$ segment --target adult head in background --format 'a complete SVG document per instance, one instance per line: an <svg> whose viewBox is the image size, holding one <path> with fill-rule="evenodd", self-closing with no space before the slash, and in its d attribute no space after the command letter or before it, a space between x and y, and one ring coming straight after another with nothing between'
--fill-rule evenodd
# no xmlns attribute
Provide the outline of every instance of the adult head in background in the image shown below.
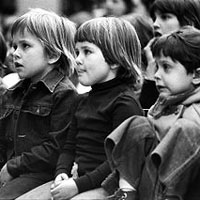
<svg viewBox="0 0 200 200"><path fill-rule="evenodd" d="M105 16L114 16L118 17L129 13L132 12L133 6L132 0L105 0L104 5L105 12Z"/></svg>
<svg viewBox="0 0 200 200"><path fill-rule="evenodd" d="M150 21L151 20L150 13L150 8L152 4L155 1L153 0L132 0L133 6L132 12L135 13L137 13L147 17Z"/></svg>
<svg viewBox="0 0 200 200"><path fill-rule="evenodd" d="M5 68L4 64L6 58L7 52L7 47L5 39L2 33L0 31L0 77L3 77L5 75L6 67Z"/></svg>
<svg viewBox="0 0 200 200"><path fill-rule="evenodd" d="M150 13L152 18L154 22L154 27L156 36L159 36L163 34L170 33L177 30L181 27L186 25L190 25L200 29L200 1L198 0L155 0L155 1L152 5Z"/></svg>

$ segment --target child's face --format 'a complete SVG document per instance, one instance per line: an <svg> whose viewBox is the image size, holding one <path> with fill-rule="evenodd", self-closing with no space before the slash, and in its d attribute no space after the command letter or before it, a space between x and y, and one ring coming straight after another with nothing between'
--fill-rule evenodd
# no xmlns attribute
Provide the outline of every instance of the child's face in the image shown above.
<svg viewBox="0 0 200 200"><path fill-rule="evenodd" d="M155 18L154 25L155 35L158 36L165 34L168 34L179 29L181 26L177 18L174 14L168 13L161 13L157 11L156 13L155 11Z"/></svg>
<svg viewBox="0 0 200 200"><path fill-rule="evenodd" d="M76 45L77 59L76 57L78 77L80 82L80 83L86 86L90 86L95 84L98 83L102 83L110 80L116 77L116 69L112 69L112 67L106 62L102 53L99 47L92 43L86 42L77 42Z"/></svg>
<svg viewBox="0 0 200 200"><path fill-rule="evenodd" d="M16 33L13 37L13 44L14 52L13 54L15 66L17 72L20 78L23 79L29 78L34 82L39 80L50 71L50 67L48 65L48 57L44 54L44 49L40 42L36 37L29 33L29 32L25 31L24 34Z"/></svg>
<svg viewBox="0 0 200 200"><path fill-rule="evenodd" d="M155 79L157 88L160 94L167 96L170 95L176 95L180 93L185 92L193 88L193 83L192 85L193 78L193 74L191 73L188 74L186 70L183 65L179 62L178 61L174 62L170 57L166 57L161 54L161 56L155 58L157 66L157 70L155 74Z"/></svg>

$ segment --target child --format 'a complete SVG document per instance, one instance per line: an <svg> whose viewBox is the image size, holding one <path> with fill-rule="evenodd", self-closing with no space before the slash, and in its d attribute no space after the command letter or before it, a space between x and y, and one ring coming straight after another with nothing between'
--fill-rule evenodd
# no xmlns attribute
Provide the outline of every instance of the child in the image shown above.
<svg viewBox="0 0 200 200"><path fill-rule="evenodd" d="M198 0L154 0L156 1L152 4L151 11L151 16L154 22L154 27L155 37L158 37L164 34L168 34L174 31L178 30L183 26L187 25L191 25L199 29L200 29L200 1ZM149 43L144 49L144 51L146 55L148 63L145 73L145 79L141 94L140 99L141 104L144 105L143 101L144 102L146 102L149 96L152 95L151 90L156 90L155 89L155 83L154 79L155 67L155 63L151 52L150 47L154 39L152 39ZM146 106L142 108L148 109L151 107L146 103L147 106ZM156 94L154 100L156 100L158 96ZM150 91L149 88L151 89Z"/></svg>
<svg viewBox="0 0 200 200"><path fill-rule="evenodd" d="M103 198L108 194L101 188L101 183L111 171L108 163L106 159L106 155L104 149L104 140L108 135L114 129L127 118L133 115L142 115L142 110L139 104L135 98L135 90L141 82L141 74L140 70L141 60L141 49L139 40L133 27L128 21L123 20L113 17L101 17L90 20L84 23L79 27L75 37L77 57L77 67L79 82L85 86L91 86L91 92L84 94L78 105L69 130L63 151L59 158L56 171L56 178L54 182L42 186L19 199L36 199L41 194L40 199L46 199L50 198L50 194L44 194L45 188L47 193L51 184L51 194L54 199L98 199Z"/></svg>
<svg viewBox="0 0 200 200"><path fill-rule="evenodd" d="M5 200L11 200L36 187L52 179L56 165L61 143L63 139L62 133L68 128L71 116L71 111L70 107L77 96L77 93L74 86L68 78L73 71L75 65L74 50L74 36L76 29L72 22L60 17L55 13L46 11L42 9L33 9L16 20L13 25L11 31L13 42L14 53L13 53L16 70L21 80L19 83L6 91L1 97L0 108L0 169L0 181L1 185L0 190L0 199Z"/></svg>
<svg viewBox="0 0 200 200"><path fill-rule="evenodd" d="M113 171L118 172L120 179L128 182L132 187L132 192L126 190L122 184L119 184L120 189L113 195L108 198L116 200L123 196L127 196L126 200L132 200L137 199L144 200L167 199L171 200L186 199L193 200L200 199L199 185L200 183L200 148L200 110L199 106L200 100L200 76L199 72L200 60L200 30L191 26L187 26L169 35L164 35L157 39L152 47L152 51L157 65L155 76L156 85L160 94L158 99L154 106L149 110L148 117L132 117L128 119L119 127L110 134L105 141L106 152ZM104 186L109 184L110 179Z"/></svg>
<svg viewBox="0 0 200 200"><path fill-rule="evenodd" d="M198 0L154 0L156 1L152 4L151 11L151 15L154 22L155 35L158 36L175 31L182 27L182 26L189 25L193 26L199 29L200 29L200 11L199 13L200 7L200 1Z"/></svg>

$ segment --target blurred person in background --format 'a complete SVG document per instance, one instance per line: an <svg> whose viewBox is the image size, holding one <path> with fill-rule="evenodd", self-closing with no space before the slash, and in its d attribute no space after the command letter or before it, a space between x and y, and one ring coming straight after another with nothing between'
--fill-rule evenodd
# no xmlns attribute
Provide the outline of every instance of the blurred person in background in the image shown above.
<svg viewBox="0 0 200 200"><path fill-rule="evenodd" d="M0 76L1 78L5 76L6 70L7 67L6 67L4 63L6 59L7 51L7 47L5 39L2 33L0 31Z"/></svg>
<svg viewBox="0 0 200 200"><path fill-rule="evenodd" d="M105 11L104 15L107 16L114 16L119 17L121 16L132 12L133 6L132 0L105 0L104 3L104 7Z"/></svg>

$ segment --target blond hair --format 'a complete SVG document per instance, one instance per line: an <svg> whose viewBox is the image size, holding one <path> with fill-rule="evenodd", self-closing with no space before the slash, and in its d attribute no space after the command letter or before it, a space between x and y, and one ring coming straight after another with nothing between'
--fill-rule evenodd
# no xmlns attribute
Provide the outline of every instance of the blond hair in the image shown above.
<svg viewBox="0 0 200 200"><path fill-rule="evenodd" d="M25 31L27 31L36 37L37 37L43 46L47 55L52 56L60 56L58 61L59 65L57 65L66 75L70 75L73 73L75 65L75 61L74 36L76 31L76 27L74 23L65 17L62 17L51 11L48 11L40 8L32 9L28 12L16 19L11 29L11 34L12 38L16 33L24 34Z"/></svg>

